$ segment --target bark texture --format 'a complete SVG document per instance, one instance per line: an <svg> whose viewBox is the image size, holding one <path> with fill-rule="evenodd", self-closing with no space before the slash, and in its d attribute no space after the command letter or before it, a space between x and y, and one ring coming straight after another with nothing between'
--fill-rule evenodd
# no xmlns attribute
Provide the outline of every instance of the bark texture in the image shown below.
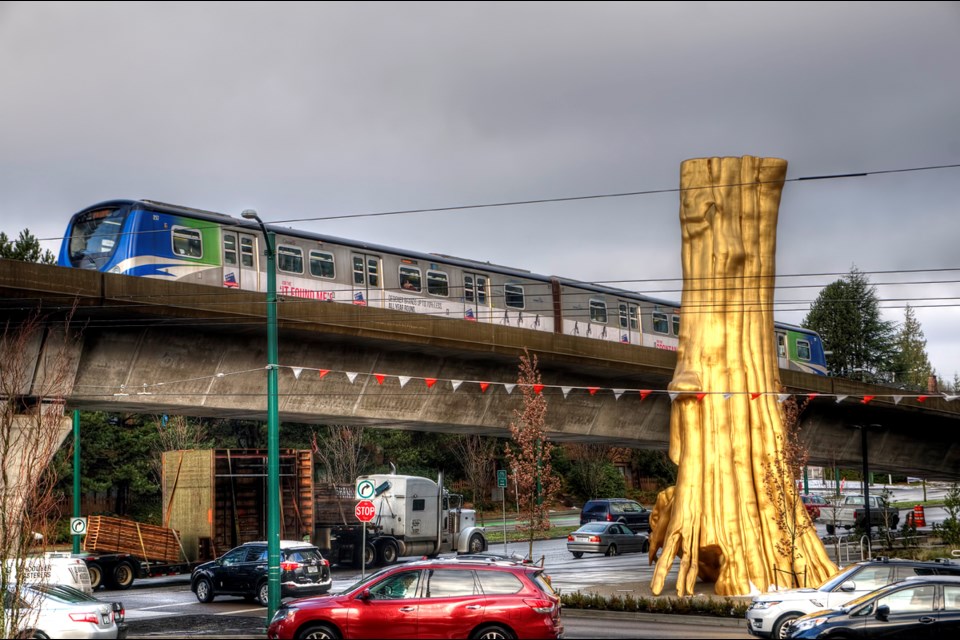
<svg viewBox="0 0 960 640"><path fill-rule="evenodd" d="M773 308L777 216L787 165L784 159L741 157L689 159L681 164L681 212L683 283L682 306L683 314L675 375L669 389L677 394L672 406L669 455L679 468L677 484L661 493L653 510L650 562L656 561L652 591L659 595L677 556L681 559L677 581L677 595L692 595L697 578L714 583L716 595L745 595L775 585L777 574L805 574L807 585L817 584L836 570L812 527L799 538L793 558L778 554L777 507L768 496L763 471L781 452L785 429L776 394L781 390L775 347ZM787 504L799 506L789 518L807 518L801 500L787 500ZM797 491L794 482L781 482L790 491Z"/></svg>

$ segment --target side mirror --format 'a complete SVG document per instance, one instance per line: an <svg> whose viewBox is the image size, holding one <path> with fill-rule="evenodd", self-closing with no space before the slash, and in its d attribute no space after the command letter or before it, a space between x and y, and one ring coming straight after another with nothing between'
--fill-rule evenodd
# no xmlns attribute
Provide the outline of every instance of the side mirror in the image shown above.
<svg viewBox="0 0 960 640"><path fill-rule="evenodd" d="M890 609L888 605L880 605L877 609L875 615L876 619L883 621L887 621L890 613Z"/></svg>
<svg viewBox="0 0 960 640"><path fill-rule="evenodd" d="M856 591L856 584L854 580L850 580L843 582L840 586L840 591L845 592L851 592Z"/></svg>
<svg viewBox="0 0 960 640"><path fill-rule="evenodd" d="M359 597L360 600L364 600L365 601L370 599L371 597L370 589L368 588L364 588L366 589L363 589Z"/></svg>

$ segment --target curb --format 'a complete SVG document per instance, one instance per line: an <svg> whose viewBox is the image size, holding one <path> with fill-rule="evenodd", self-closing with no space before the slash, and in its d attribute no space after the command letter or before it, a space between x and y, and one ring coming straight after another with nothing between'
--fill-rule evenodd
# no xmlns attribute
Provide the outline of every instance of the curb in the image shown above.
<svg viewBox="0 0 960 640"><path fill-rule="evenodd" d="M561 611L561 620L569 618L601 618L605 619L612 618L631 621L659 623L706 625L748 629L746 619L730 618L711 616L676 614L656 614L637 612L625 612L591 609L571 609L564 607Z"/></svg>

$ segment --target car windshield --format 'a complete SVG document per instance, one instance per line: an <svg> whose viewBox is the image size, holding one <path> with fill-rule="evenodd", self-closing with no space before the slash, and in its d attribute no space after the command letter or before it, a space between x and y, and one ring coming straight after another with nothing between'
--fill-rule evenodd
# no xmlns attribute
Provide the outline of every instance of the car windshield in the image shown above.
<svg viewBox="0 0 960 640"><path fill-rule="evenodd" d="M604 523L590 523L582 526L576 532L589 533L602 533L607 529L608 524Z"/></svg>
<svg viewBox="0 0 960 640"><path fill-rule="evenodd" d="M66 603L99 602L98 599L67 585L49 585L37 584L35 585L30 585L30 589L44 595Z"/></svg>
<svg viewBox="0 0 960 640"><path fill-rule="evenodd" d="M335 592L340 595L347 594L359 589L364 586L370 584L392 570L391 567L387 567L367 576L363 579L354 583L346 588Z"/></svg>
<svg viewBox="0 0 960 640"><path fill-rule="evenodd" d="M829 578L816 588L817 590L824 591L831 591L847 580L851 579L851 575L859 569L859 565L854 564L840 571Z"/></svg>

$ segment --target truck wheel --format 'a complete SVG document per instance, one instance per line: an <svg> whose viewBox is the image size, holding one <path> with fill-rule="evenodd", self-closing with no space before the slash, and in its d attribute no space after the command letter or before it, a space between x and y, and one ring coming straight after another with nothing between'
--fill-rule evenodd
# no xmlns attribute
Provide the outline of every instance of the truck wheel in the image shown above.
<svg viewBox="0 0 960 640"><path fill-rule="evenodd" d="M370 568L374 566L376 562L377 556L376 550L372 543L367 543L364 549L363 556L364 568Z"/></svg>
<svg viewBox="0 0 960 640"><path fill-rule="evenodd" d="M196 583L194 591L199 602L204 603L212 602L215 594L211 582L206 578L200 578Z"/></svg>
<svg viewBox="0 0 960 640"><path fill-rule="evenodd" d="M91 587L94 591L101 586L103 582L103 574L101 566L97 563L89 563L87 567L91 583Z"/></svg>
<svg viewBox="0 0 960 640"><path fill-rule="evenodd" d="M398 557L398 552L397 545L391 541L386 541L380 549L380 559L383 565L388 566L396 562Z"/></svg>
<svg viewBox="0 0 960 640"><path fill-rule="evenodd" d="M472 554L476 554L481 553L485 550L485 546L483 538L480 534L476 533L471 536L468 545L468 552Z"/></svg>
<svg viewBox="0 0 960 640"><path fill-rule="evenodd" d="M134 567L131 563L125 561L120 563L114 568L113 575L113 584L120 590L125 590L130 588L134 582L136 574Z"/></svg>

